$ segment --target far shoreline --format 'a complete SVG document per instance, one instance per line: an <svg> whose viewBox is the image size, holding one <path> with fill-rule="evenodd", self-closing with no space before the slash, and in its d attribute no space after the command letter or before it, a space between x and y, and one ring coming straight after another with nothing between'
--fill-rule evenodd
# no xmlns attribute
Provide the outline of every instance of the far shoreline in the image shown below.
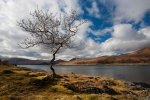
<svg viewBox="0 0 150 100"><path fill-rule="evenodd" d="M150 64L148 63L143 64L145 63L131 63L125 64L119 63L121 64L117 63L114 63L116 64L65 64L67 65L63 64L57 64L53 66L140 66L138 65L143 66L150 66ZM16 66L25 65L43 65L41 64L20 64ZM42 64L45 65L49 65L47 64Z"/></svg>
<svg viewBox="0 0 150 100"><path fill-rule="evenodd" d="M64 65L60 65L62 64L59 65L59 64L54 66L113 66L111 65L116 66L136 66L141 65L146 66L150 66L150 64L149 63L145 64L141 63L140 64L134 63L123 64L119 64L115 63L117 64L72 64L68 65L70 64L66 65L68 64Z"/></svg>

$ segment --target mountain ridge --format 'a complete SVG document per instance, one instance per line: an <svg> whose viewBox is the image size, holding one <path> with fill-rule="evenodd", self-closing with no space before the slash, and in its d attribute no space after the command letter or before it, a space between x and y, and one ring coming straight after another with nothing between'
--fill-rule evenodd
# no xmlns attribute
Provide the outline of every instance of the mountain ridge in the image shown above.
<svg viewBox="0 0 150 100"><path fill-rule="evenodd" d="M92 58L78 59L65 62L61 63L58 64L61 65L91 65L106 64L114 64L118 65L123 64L150 64L150 46L146 47L145 47L139 50L134 51L134 52L129 53L120 55L106 56L101 56L96 58Z"/></svg>
<svg viewBox="0 0 150 100"><path fill-rule="evenodd" d="M94 58L73 58L69 61L67 61L59 59L55 61L55 65L91 65L108 64L114 64L118 65L123 64L150 64L150 46L146 47L145 47L141 49L128 53L120 55L104 56L102 56ZM5 60L6 60L10 63L8 64L19 65L49 65L50 60L34 60L23 58L8 58L1 56L0 55L0 59Z"/></svg>

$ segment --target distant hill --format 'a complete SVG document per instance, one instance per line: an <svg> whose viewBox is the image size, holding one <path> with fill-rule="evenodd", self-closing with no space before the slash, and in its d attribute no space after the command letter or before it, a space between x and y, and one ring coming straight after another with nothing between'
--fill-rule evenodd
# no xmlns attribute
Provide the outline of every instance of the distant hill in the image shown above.
<svg viewBox="0 0 150 100"><path fill-rule="evenodd" d="M8 60L9 64L13 64L22 65L45 65L46 64L47 65L49 61L45 60L33 60L21 58L9 58Z"/></svg>
<svg viewBox="0 0 150 100"><path fill-rule="evenodd" d="M107 56L103 56L95 58L87 58L83 59L79 58L74 58L69 61L65 61L60 59L55 61L55 64L58 65L90 65L107 64L150 64L150 46L139 50L125 54L119 55ZM22 58L9 58L1 56L0 55L0 59L4 60L8 60L9 64L22 65L48 65L50 61L48 60L33 60Z"/></svg>
<svg viewBox="0 0 150 100"><path fill-rule="evenodd" d="M148 47L146 47L142 49L129 53L120 55L107 56L103 56L95 58L83 59L74 59L67 62L59 63L61 65L90 65L105 64L150 64L150 46Z"/></svg>
<svg viewBox="0 0 150 100"><path fill-rule="evenodd" d="M50 61L51 60L33 60L22 58L5 58L1 56L0 59L5 60L9 62L9 64L18 65L48 65ZM62 62L65 62L62 60L57 60L56 59L55 64Z"/></svg>

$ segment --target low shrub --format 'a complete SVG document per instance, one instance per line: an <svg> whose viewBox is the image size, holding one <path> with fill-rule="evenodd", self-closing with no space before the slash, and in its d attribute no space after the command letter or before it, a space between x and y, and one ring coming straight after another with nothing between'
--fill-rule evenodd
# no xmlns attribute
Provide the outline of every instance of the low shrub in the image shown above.
<svg viewBox="0 0 150 100"><path fill-rule="evenodd" d="M15 73L13 71L9 70L4 70L3 69L2 74L10 74Z"/></svg>

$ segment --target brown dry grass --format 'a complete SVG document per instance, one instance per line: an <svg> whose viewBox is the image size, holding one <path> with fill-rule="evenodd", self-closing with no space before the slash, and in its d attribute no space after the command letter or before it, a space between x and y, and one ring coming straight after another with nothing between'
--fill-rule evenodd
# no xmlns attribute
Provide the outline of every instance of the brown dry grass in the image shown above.
<svg viewBox="0 0 150 100"><path fill-rule="evenodd" d="M84 75L74 74L60 74L61 78L57 78L54 80L52 80L50 75L48 73L42 72L38 72L31 70L27 68L13 67L12 65L11 67L5 66L0 66L0 100L117 100L117 99L121 100L134 99L141 98L145 98L148 96L150 96L150 92L142 92L147 90L138 89L140 90L133 90L130 86L126 86L124 85L125 81L122 81L104 77L96 77ZM118 93L114 95L108 92L99 93L93 94L95 93L88 93L81 91L80 90L91 87L94 87L100 89L100 90L104 90L106 86L110 89ZM77 88L76 91L74 91L74 88ZM71 87L71 89L69 88L67 87Z"/></svg>

